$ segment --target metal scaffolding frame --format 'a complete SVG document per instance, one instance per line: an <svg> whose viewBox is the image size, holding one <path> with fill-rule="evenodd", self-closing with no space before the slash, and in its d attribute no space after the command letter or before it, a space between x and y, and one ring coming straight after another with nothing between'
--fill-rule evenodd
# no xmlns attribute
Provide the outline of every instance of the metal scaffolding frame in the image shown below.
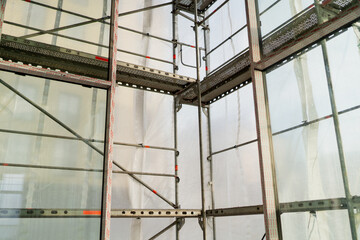
<svg viewBox="0 0 360 240"><path fill-rule="evenodd" d="M118 12L119 0L111 0L111 15L95 19L78 13L62 9L62 1L55 7L34 1L24 0L23 1L56 11L57 17L53 29L45 30L3 20L6 1L1 0L0 27L0 35L3 23L37 31L18 38L3 35L0 45L0 70L99 88L107 90L106 132L104 140L86 139L65 124L1 79L0 83L74 135L74 137L1 129L0 132L41 137L66 139L76 141L82 141L104 157L104 169L77 168L19 164L1 162L0 167L21 167L49 169L63 171L103 172L103 184L102 209L0 209L0 218L22 217L26 218L55 217L101 217L101 239L110 239L110 226L111 218L176 218L173 222L149 239L154 239L175 226L176 230L175 238L179 240L179 233L187 218L198 218L203 232L203 239L210 239L207 229L207 218L212 219L213 233L211 238L216 239L215 217L263 214L267 240L282 239L280 215L291 212L312 212L339 209L348 209L352 240L357 240L354 216L354 209L360 209L360 198L350 195L338 118L339 115L360 108L358 106L338 112L335 103L325 41L340 33L349 26L360 19L360 3L356 0L349 0L349 5L327 21L323 21L320 12L324 6L316 0L313 4L265 36L261 35L259 17L281 1L277 0L262 12L258 11L257 0L245 0L247 24L210 50L209 45L209 19L230 0L225 0L211 12L206 12L215 1L199 0L190 1L178 0L123 13ZM346 198L329 199L284 203L279 203L274 162L272 136L309 125L333 117ZM332 111L331 115L310 121L275 133L271 132L266 86L265 73L310 50L318 45L322 47ZM114 98L116 86L127 87L173 95L174 147L149 146L143 143L128 143L114 142L113 137L115 103ZM227 208L215 209L213 182L213 156L228 151L256 142L258 145L263 205ZM248 84L252 83L255 106L257 134L256 139L239 144L214 152L212 151L210 104ZM199 141L199 155L202 209L180 209L179 198L177 113L181 108L181 104L188 104L198 107ZM173 209L111 209L111 190L113 174L127 174L170 205ZM174 152L174 174L166 174L128 171L112 159L114 145L151 149ZM120 17L172 5L172 39L167 39L118 25L117 21ZM172 44L173 61L155 58L117 48L118 33L120 29ZM242 30L248 30L249 47L213 71L209 69L210 55ZM98 56L34 42L26 39L46 34L53 35L53 46L58 36L110 50L107 58ZM110 41L108 45L102 44L102 38L98 44L57 33L64 30L96 22L110 26ZM69 73L66 64L62 71L55 70L60 65L54 61L46 67L35 67L51 57L42 53L43 60L38 62L25 54L36 55L39 48L63 53L62 60L70 56L81 56L73 61L80 64L84 71ZM135 175L147 175L174 178L175 190L175 203L171 202ZM173 72L169 73L117 61L117 51L173 65ZM182 46L196 49L196 79L178 75L178 56ZM203 110L207 119L207 124L209 155L210 173L211 209L205 208L205 194L202 119ZM317 13L317 22L301 32L295 37L279 43L275 48L265 53L264 49L282 36L287 29L298 25L312 13ZM178 15L193 22L195 46L178 41ZM59 28L60 13L66 13L85 19L85 21ZM82 74L93 65L103 70L101 74ZM204 34L204 47L199 46L199 31L201 27ZM204 61L206 76L202 81L200 74L201 61ZM92 143L103 143L105 152L99 149ZM28 53L20 54L23 50L22 46L29 47ZM122 170L113 170L113 164ZM333 1L325 1L327 5ZM6 52L10 47L12 51Z"/></svg>

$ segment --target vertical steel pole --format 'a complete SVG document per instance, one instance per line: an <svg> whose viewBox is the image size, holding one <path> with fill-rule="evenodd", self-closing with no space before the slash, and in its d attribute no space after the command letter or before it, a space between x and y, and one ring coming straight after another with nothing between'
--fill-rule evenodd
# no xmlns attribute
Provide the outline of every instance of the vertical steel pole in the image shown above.
<svg viewBox="0 0 360 240"><path fill-rule="evenodd" d="M215 209L214 189L213 184L213 170L212 151L211 130L211 121L210 106L208 106L207 109L208 134L209 153L209 157L208 159L210 163L210 183L211 199L212 209ZM205 65L206 77L210 71L210 55L207 55L210 48L210 37L209 30L210 32L209 26L209 22L207 19L204 23L206 27L203 27L204 34L205 60ZM216 240L216 218L212 216L213 235L213 239Z"/></svg>
<svg viewBox="0 0 360 240"><path fill-rule="evenodd" d="M4 17L6 4L7 0L0 0L0 7L1 5L0 14L0 42L1 40L1 36L3 27Z"/></svg>
<svg viewBox="0 0 360 240"><path fill-rule="evenodd" d="M104 175L103 184L102 217L102 221L101 240L109 240L110 238L111 207L112 174L113 158L113 127L114 123L115 97L116 76L117 64L117 57L118 23L118 8L119 0L111 0L111 15L110 28L109 51L109 59L108 78L111 82L111 86L108 90L107 95L107 110L106 123L105 144Z"/></svg>
<svg viewBox="0 0 360 240"><path fill-rule="evenodd" d="M172 28L173 52L172 50L173 58L173 73L177 73L178 69L177 64L177 52L178 30L178 19L176 11L178 2L178 0L173 1L172 10ZM173 110L174 128L174 147L176 150L174 154L175 162L175 175L178 176L178 157L179 153L177 147L178 149L177 130L177 99L174 95L173 101L174 100ZM177 208L179 208L178 191L178 185L179 183L178 178L175 178L175 204ZM179 233L180 229L179 222L180 218L176 218L176 240L179 240Z"/></svg>
<svg viewBox="0 0 360 240"><path fill-rule="evenodd" d="M347 207L349 218L351 233L353 240L358 240L356 225L354 210L349 184L347 172L345 156L343 148L341 133L340 128L338 112L336 104L334 92L332 82L330 67L326 42L325 39L320 41L321 45L324 63L328 88L329 95L331 106L336 137L339 157L342 175L343 184L344 188L345 195L347 202ZM314 0L318 20L319 24L324 23L320 13L321 10L319 4L318 0Z"/></svg>
<svg viewBox="0 0 360 240"><path fill-rule="evenodd" d="M346 198L347 202L347 208L349 216L350 225L352 237L353 240L358 240L353 203L349 185L346 165L340 129L338 112L337 110L334 93L330 71L326 44L326 40L322 40L321 43L326 73L328 88L331 105L336 136L338 151L341 169L344 188Z"/></svg>
<svg viewBox="0 0 360 240"><path fill-rule="evenodd" d="M281 230L281 226L277 188L272 143L272 135L269 114L265 77L264 73L255 69L255 63L261 60L261 34L259 22L259 18L257 0L245 0L247 22L248 28L249 47L251 66L251 73L253 86L256 120L258 144L259 158L263 199L264 217L266 232L266 236L267 240L278 240L282 239Z"/></svg>
<svg viewBox="0 0 360 240"><path fill-rule="evenodd" d="M96 120L96 112L97 102L98 90L97 88L93 88L92 93L91 115L91 125L90 123L91 128L89 137L93 138L95 132ZM105 27L105 23L101 23L100 30L99 39L98 44L103 45ZM107 0L103 0L102 18L107 16L107 12L108 6ZM101 57L102 53L103 47L99 46L97 51L97 55ZM89 148L88 155L88 159L92 159L93 154L93 150ZM85 192L86 194L86 199L88 194L87 195L88 190L84 190L83 193L83 197L85 197ZM85 189L89 187L84 184ZM84 202L85 204L85 200L81 200Z"/></svg>
<svg viewBox="0 0 360 240"><path fill-rule="evenodd" d="M179 191L178 186L179 182L177 176L178 178L178 157L179 153L177 149L178 148L177 133L177 100L175 96L174 97L173 111L174 127L174 147L176 150L174 154L175 160L175 177L176 175L175 182L175 204L177 208L179 208L178 189ZM179 238L179 233L180 229L179 224L176 224L176 240L180 239ZM180 218L176 218L177 222L179 222Z"/></svg>
<svg viewBox="0 0 360 240"><path fill-rule="evenodd" d="M176 12L177 8L178 0L175 0L172 7L172 27L173 53L173 73L177 73L178 69L177 62L176 63L177 57L177 52L178 30L178 17Z"/></svg>
<svg viewBox="0 0 360 240"><path fill-rule="evenodd" d="M331 75L327 51L326 40L322 40L321 43L326 74L327 81L330 100L336 136L338 151L340 163L345 194L347 202L347 207L349 218L352 237L353 240L358 240L354 210L354 206L352 200L352 196L350 190L348 178L344 152L343 147L341 134L340 129L338 112L337 110L333 88Z"/></svg>
<svg viewBox="0 0 360 240"><path fill-rule="evenodd" d="M209 151L209 156L208 160L210 161L210 185L211 193L212 209L215 209L214 189L213 182L213 168L212 149L211 130L211 121L210 106L208 106L207 110L208 117L207 115L208 125L208 133ZM213 232L213 239L215 240L216 238L216 221L215 223L216 218L214 217L212 218Z"/></svg>
<svg viewBox="0 0 360 240"><path fill-rule="evenodd" d="M54 24L54 28L59 28L60 24L61 16L62 12L61 11L57 11L56 14L55 22ZM63 1L64 0L58 0L58 4L57 8L60 9L62 9ZM57 36L55 34L52 39L52 45L56 45L57 40Z"/></svg>
<svg viewBox="0 0 360 240"><path fill-rule="evenodd" d="M200 76L200 64L201 58L200 60L198 29L198 12L197 7L198 5L197 0L194 0L194 26L195 36L196 58L196 68L197 80L196 78L197 86L198 109L198 117L199 135L199 139L200 161L200 165L201 185L201 189L202 211L202 215L203 235L203 239L206 240L207 234L207 226L206 228L207 223L206 219L205 198L204 174L203 157L203 153L202 130L202 103L201 99Z"/></svg>

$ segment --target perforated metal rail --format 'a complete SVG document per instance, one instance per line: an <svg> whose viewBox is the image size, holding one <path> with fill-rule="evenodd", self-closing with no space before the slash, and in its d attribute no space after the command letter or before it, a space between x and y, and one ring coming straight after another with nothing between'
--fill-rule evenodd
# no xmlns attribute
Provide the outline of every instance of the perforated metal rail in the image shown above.
<svg viewBox="0 0 360 240"><path fill-rule="evenodd" d="M97 209L39 209L19 208L17 209L0 209L0 218L75 218L96 218L101 216L101 211ZM198 218L201 214L201 210L197 209L120 209L116 210L111 210L111 217L116 218L153 218L157 217L164 218L171 218L175 217L182 218Z"/></svg>

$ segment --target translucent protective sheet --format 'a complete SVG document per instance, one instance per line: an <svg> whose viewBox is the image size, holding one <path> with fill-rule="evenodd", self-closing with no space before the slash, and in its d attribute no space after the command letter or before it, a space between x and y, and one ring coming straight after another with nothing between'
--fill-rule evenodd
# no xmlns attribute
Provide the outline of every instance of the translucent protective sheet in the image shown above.
<svg viewBox="0 0 360 240"><path fill-rule="evenodd" d="M360 88L359 81L358 81L360 74L359 68L355 67L359 65L360 61L360 37L359 22L357 22L345 32L330 41L327 42L330 66L335 94L335 98L338 111L342 114L339 116L340 128L342 139L349 183L350 193L356 196L360 196L360 163L358 159L359 153L359 144L360 129L358 125L360 118L360 112L358 107L360 103L360 100L358 92ZM355 215L358 233L359 238L360 236L360 212L358 209Z"/></svg>
<svg viewBox="0 0 360 240"><path fill-rule="evenodd" d="M240 147L217 154L212 157L213 161L213 179L215 203L215 208L224 208L257 205L262 205L262 199L257 141ZM252 83L223 98L211 105L212 148L214 152L240 144L256 140L256 133L254 105ZM216 235L217 239L260 239L264 234L264 220L262 215L253 217L245 216L216 218Z"/></svg>
<svg viewBox="0 0 360 240"><path fill-rule="evenodd" d="M8 0L5 11L5 21L3 33L14 36L20 37L39 32L39 30L51 30L56 28L68 26L88 21L92 19L98 19L110 15L110 0L96 1L92 0L62 1L36 0L35 2L57 8L59 7L65 10L86 16L87 18L81 17L68 13L61 13L53 9L38 5L32 1ZM53 31L54 34L42 34L38 36L32 36L28 39L45 43L77 50L106 57L108 56L108 49L96 46L96 43L107 47L109 43L109 25L98 22L91 23L76 27L71 27L67 29L58 31ZM93 44L77 41L63 37L54 35L58 34L93 43ZM17 26L10 23L20 24L25 27ZM28 27L36 29L26 29Z"/></svg>
<svg viewBox="0 0 360 240"><path fill-rule="evenodd" d="M258 0L260 17L261 25L261 30L262 36L264 36L288 20L297 13L303 10L315 2L312 0L274 0L270 1L262 0Z"/></svg>
<svg viewBox="0 0 360 240"><path fill-rule="evenodd" d="M210 71L211 71L218 67L228 60L235 56L248 47L248 43L247 28L245 27L246 23L245 5L245 1L230 1L214 14L210 18L208 22L210 27L210 31L209 32L210 36L209 51L213 49L237 31L243 29L224 44L209 55L208 58L210 65L208 66ZM216 1L208 11L210 13L225 1L220 0Z"/></svg>
<svg viewBox="0 0 360 240"><path fill-rule="evenodd" d="M99 227L101 223L101 219L99 218L84 219L78 218L64 218L52 219L46 218L42 219L40 218L36 219L0 219L0 223L1 239L6 240L10 240L14 239L21 240L35 239L40 240L47 240L80 239L97 240L100 236L100 232ZM17 235L18 231L22 233L21 235Z"/></svg>
<svg viewBox="0 0 360 240"><path fill-rule="evenodd" d="M93 209L97 210L101 208L103 156L68 131L8 88L0 83L0 163L0 209L6 208L73 209ZM0 78L84 138L95 139L100 142L92 144L103 152L104 145L106 97L106 91L97 89L87 88L82 86L27 76L16 75L12 73L0 72ZM90 218L42 219L6 218L0 220L1 239L99 239L100 233L100 217ZM83 170L71 170L67 168L80 168ZM42 136L42 134L50 134L53 136ZM22 164L21 168L15 164ZM57 167L63 169L51 169ZM41 169L36 167L47 167Z"/></svg>
<svg viewBox="0 0 360 240"><path fill-rule="evenodd" d="M330 101L321 48L316 48L271 72L267 74L267 84L272 131L274 132L273 140L278 189L280 202L286 202L345 197L336 136L330 108ZM351 239L349 219L346 211L327 211L325 212L288 214L282 215L282 229L284 238L295 239ZM354 122L358 119L356 111L344 113L340 111L340 128L344 141L345 156L349 172L348 176L353 195L357 194L359 188L357 179L358 165L353 155L356 140L358 135L354 129ZM336 104L339 98L340 106L355 106L351 103L357 98L351 95L351 91L347 91L346 97L340 93L338 99L336 92L340 91L340 81L335 79L334 84ZM330 62L337 61L343 49L338 46L337 50L331 49L333 55L329 55ZM332 65L330 71L332 76L344 76ZM346 39L346 35L340 35L339 40ZM355 58L359 56L352 53L350 58ZM334 38L334 45L338 38Z"/></svg>
<svg viewBox="0 0 360 240"><path fill-rule="evenodd" d="M347 211L343 210L334 210L330 211L326 211L314 213L304 212L306 213L286 213L281 216L282 224L283 235L284 239L311 239L309 240L318 239L351 239L351 235L349 221L345 221L348 217Z"/></svg>
<svg viewBox="0 0 360 240"><path fill-rule="evenodd" d="M265 234L264 219L263 215L256 215L252 216L245 216L225 217L221 217L216 219L217 230L217 234L216 239L223 240L233 239L246 240L261 240L264 234Z"/></svg>
<svg viewBox="0 0 360 240"><path fill-rule="evenodd" d="M154 93L140 91L122 87L117 87L116 94L115 131L115 142L132 143L173 148L174 144L173 125L173 97ZM198 139L197 108L192 106L183 106L178 113L178 126L179 174L180 179L179 188L179 202L182 209L201 209L201 196ZM150 191L127 175L119 174L113 174L112 209L119 209L159 209L170 209L173 208ZM174 151L169 151L119 146L115 146L114 160L129 171L155 172L173 174L175 166L174 161ZM112 218L112 238L131 239L148 239L174 221L174 219L118 219ZM169 178L141 175L137 176L170 201L175 202L175 182L173 178ZM182 239L199 239L203 235L196 219L186 219L184 227L180 232ZM205 169L206 198L207 202L206 208L210 209L211 203L210 188L207 183L209 178L209 168L206 164ZM205 115L203 115L204 149L204 156L208 156L206 132L207 128ZM158 239L175 239L175 227L162 234ZM211 221L208 225L211 237Z"/></svg>

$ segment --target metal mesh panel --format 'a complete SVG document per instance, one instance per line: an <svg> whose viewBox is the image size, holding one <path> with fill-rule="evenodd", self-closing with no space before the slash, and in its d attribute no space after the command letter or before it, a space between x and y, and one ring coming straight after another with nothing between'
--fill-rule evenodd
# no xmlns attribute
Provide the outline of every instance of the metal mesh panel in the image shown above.
<svg viewBox="0 0 360 240"><path fill-rule="evenodd" d="M42 66L78 74L103 79L107 79L107 71L108 63L103 60L98 60L96 56L67 49L36 42L8 36L3 36L3 40L0 44L0 56L5 59ZM118 62L117 71L117 81L127 83L138 86L147 87L158 90L162 90L173 93L184 88L190 82L196 81L194 79L187 77L128 63Z"/></svg>
<svg viewBox="0 0 360 240"><path fill-rule="evenodd" d="M201 83L201 92L202 94L206 93L210 90L215 88L220 85L224 84L227 82L232 80L239 73L243 70L250 65L249 53L248 51L236 58L219 70L205 78ZM190 89L184 93L183 98L187 100L192 100L196 98L196 93L191 89Z"/></svg>
<svg viewBox="0 0 360 240"><path fill-rule="evenodd" d="M276 30L263 40L262 44L264 57L270 56L277 53L279 49L284 47L296 40L297 40L313 29L319 24L317 15L314 6L312 5L302 13L295 18L290 20L282 25ZM204 79L201 83L201 91L203 98L203 102L211 101L211 99L217 98L216 93L220 96L226 93L242 81L246 81L248 80L244 72L250 64L249 53L247 52L238 57ZM340 0L330 1L326 0L321 3L321 11L324 11L324 16L325 20L333 17L337 15L331 15L324 10L328 9L336 9L340 10L339 13L348 8L358 1L352 0ZM195 90L196 89L190 88L183 93L182 92L183 99L187 101L196 101L197 98Z"/></svg>
<svg viewBox="0 0 360 240"><path fill-rule="evenodd" d="M290 22L290 23L273 34L265 39L263 42L263 53L265 56L272 52L276 50L288 42L295 39L303 33L308 31L317 25L318 23L317 15L315 11L315 8L311 8L311 9L299 17Z"/></svg>
<svg viewBox="0 0 360 240"><path fill-rule="evenodd" d="M349 5L354 1L350 0L334 0L336 1L332 1L328 3L326 2L328 1L323 1L323 5L328 5L328 4L335 8L339 9L344 8Z"/></svg>
<svg viewBox="0 0 360 240"><path fill-rule="evenodd" d="M216 2L216 0L199 0L198 3L198 10L203 11L207 10L208 8ZM179 3L180 4L185 6L190 9L193 8L193 0L180 0Z"/></svg>

